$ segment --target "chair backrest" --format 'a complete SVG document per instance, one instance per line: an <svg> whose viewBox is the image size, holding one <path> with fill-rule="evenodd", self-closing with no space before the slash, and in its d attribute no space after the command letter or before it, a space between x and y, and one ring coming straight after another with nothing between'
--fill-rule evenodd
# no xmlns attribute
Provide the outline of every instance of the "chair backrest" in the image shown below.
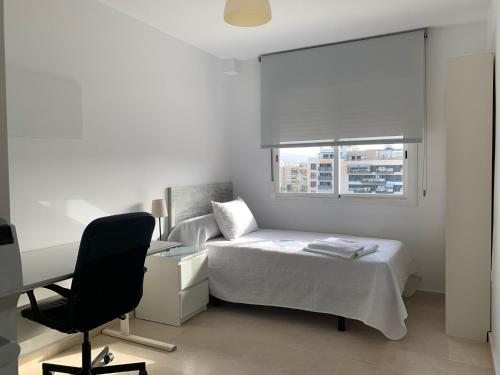
<svg viewBox="0 0 500 375"><path fill-rule="evenodd" d="M155 224L154 218L149 213L130 213L96 219L87 226L82 236L71 289L73 298L72 305L72 319L74 327L81 331L90 330L119 317L135 309L141 300L143 291L144 267L145 258L150 244Z"/></svg>

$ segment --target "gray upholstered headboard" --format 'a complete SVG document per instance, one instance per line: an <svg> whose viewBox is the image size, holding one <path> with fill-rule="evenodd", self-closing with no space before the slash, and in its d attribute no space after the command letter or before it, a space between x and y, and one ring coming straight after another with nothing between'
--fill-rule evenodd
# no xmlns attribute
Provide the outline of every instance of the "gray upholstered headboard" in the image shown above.
<svg viewBox="0 0 500 375"><path fill-rule="evenodd" d="M187 186L167 187L167 198L168 220L167 233L169 234L175 225L186 219L211 213L212 212L211 201L225 202L233 199L233 187L231 182L215 183Z"/></svg>

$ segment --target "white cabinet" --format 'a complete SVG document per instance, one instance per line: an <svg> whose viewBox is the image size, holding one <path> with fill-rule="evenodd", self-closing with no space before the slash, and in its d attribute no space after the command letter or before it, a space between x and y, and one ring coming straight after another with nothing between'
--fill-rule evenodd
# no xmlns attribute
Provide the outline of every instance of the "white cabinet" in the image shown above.
<svg viewBox="0 0 500 375"><path fill-rule="evenodd" d="M450 59L448 66L447 115L447 165L446 212L446 333L450 335L485 341L490 327L490 293L492 186L493 98L493 55L488 53Z"/></svg>
<svg viewBox="0 0 500 375"><path fill-rule="evenodd" d="M143 319L176 326L180 326L184 322L200 312L206 309L209 297L208 284L208 256L206 250L197 251L193 248L181 247L147 257L145 264L148 270L145 276L143 297L135 312L136 318Z"/></svg>

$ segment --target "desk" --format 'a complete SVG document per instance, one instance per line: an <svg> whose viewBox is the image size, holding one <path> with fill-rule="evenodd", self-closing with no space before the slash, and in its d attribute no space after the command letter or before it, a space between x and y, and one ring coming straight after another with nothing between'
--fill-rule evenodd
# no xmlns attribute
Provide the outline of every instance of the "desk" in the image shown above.
<svg viewBox="0 0 500 375"><path fill-rule="evenodd" d="M23 292L24 292L72 278L75 266L79 248L79 242L75 242L66 244L23 252L21 254L21 258L23 273ZM105 329L101 333L111 336L168 351L174 351L177 347L174 345L130 334L129 321L129 314L126 314L126 318L120 321L120 331ZM161 241L151 241L151 245L147 253L148 256L173 248L180 246L182 243Z"/></svg>

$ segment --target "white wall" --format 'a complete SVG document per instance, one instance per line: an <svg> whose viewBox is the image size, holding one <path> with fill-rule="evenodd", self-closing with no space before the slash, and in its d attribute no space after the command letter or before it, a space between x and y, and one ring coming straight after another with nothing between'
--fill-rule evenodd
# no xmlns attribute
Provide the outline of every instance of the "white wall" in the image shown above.
<svg viewBox="0 0 500 375"><path fill-rule="evenodd" d="M6 114L5 83L5 71L4 66L5 62L4 47L4 35L3 0L0 0L0 217L6 220L10 220L10 207L9 190L8 157L7 127Z"/></svg>
<svg viewBox="0 0 500 375"><path fill-rule="evenodd" d="M12 222L17 225L21 249L25 250L78 240L85 226L94 218L105 215L138 210L150 210L151 199L164 196L166 187L175 184L186 184L229 180L228 144L225 83L220 60L102 4L95 0L76 1L58 0L6 0L6 44L8 108L10 132L24 137L9 137L10 175ZM36 92L63 95L65 89L72 95L64 106L43 96L44 105L39 115L49 123L16 117L14 109L36 108ZM33 77L33 91L22 95L19 81L10 72L25 71L25 77ZM54 121L65 121L68 132ZM16 131L16 126L22 126L22 131ZM81 106L74 102L80 97Z"/></svg>
<svg viewBox="0 0 500 375"><path fill-rule="evenodd" d="M402 240L412 253L423 276L422 289L438 291L444 291L444 273L445 167L445 95L447 59L451 57L482 52L486 51L486 22L456 27L434 28L429 30L427 57L428 113L428 181L427 198L422 198L421 182L419 185L419 201L417 206L387 206L371 204L349 204L323 198L273 198L271 194L269 150L260 150L260 66L256 60L241 63L242 73L232 77L230 82L232 145L232 173L236 193L244 197L254 212L261 227L293 229L345 233L392 238ZM419 182L422 181L421 149L420 152Z"/></svg>

